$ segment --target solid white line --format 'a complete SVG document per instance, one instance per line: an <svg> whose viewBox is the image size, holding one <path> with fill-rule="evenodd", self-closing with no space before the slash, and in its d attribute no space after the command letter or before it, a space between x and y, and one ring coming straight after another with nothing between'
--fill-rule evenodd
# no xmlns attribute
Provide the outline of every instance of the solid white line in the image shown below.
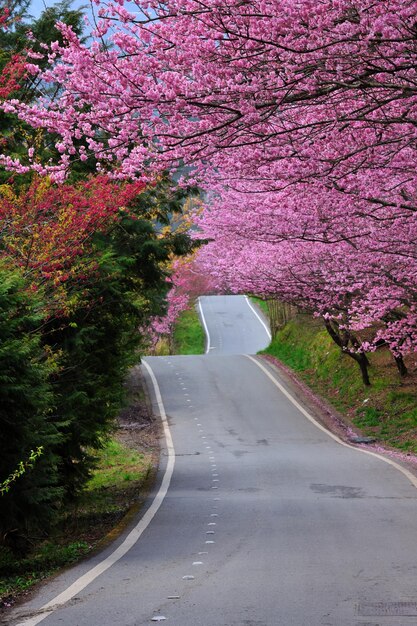
<svg viewBox="0 0 417 626"><path fill-rule="evenodd" d="M249 307L250 307L252 311L261 323L264 328L266 331L270 340L272 339L272 336L270 331L268 327L251 303L248 297L249 296L245 296L246 301Z"/></svg>
<svg viewBox="0 0 417 626"><path fill-rule="evenodd" d="M206 343L207 341L206 349L205 353L207 354L210 350L210 344L211 340L210 339L210 335L208 329L203 311L201 302L201 298L199 298L198 303L199 301L199 306L201 318L203 323L204 330L206 334Z"/></svg>
<svg viewBox="0 0 417 626"><path fill-rule="evenodd" d="M139 522L130 532L121 545L106 558L79 578L63 592L44 605L38 610L42 613L21 622L16 626L35 626L78 594L87 586L124 556L135 544L149 525L160 507L168 491L175 464L175 451L158 383L152 370L146 362L142 361L152 381L159 411L163 426L168 458L167 464L161 485L151 505Z"/></svg>
<svg viewBox="0 0 417 626"><path fill-rule="evenodd" d="M253 357L248 355L244 355L249 359L255 363L273 383L287 398L309 421L328 436L344 447L375 457L390 465L400 471L403 475L407 477L414 487L417 488L417 477L411 472L394 461L375 452L356 447L345 442L336 435L323 426L307 411L301 406L298 402L278 381L260 362Z"/></svg>

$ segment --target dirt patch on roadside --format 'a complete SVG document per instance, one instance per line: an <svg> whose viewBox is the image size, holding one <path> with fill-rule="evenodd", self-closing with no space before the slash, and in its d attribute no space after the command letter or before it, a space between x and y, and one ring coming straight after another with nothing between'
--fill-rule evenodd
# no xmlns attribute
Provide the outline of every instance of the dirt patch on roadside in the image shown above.
<svg viewBox="0 0 417 626"><path fill-rule="evenodd" d="M118 427L116 434L117 439L125 445L140 452L152 455L153 465L157 466L159 461L160 441L161 432L160 429L160 421L152 413L152 409L148 398L143 376L140 365L137 365L131 369L125 384L127 391L127 405L120 413L117 419Z"/></svg>

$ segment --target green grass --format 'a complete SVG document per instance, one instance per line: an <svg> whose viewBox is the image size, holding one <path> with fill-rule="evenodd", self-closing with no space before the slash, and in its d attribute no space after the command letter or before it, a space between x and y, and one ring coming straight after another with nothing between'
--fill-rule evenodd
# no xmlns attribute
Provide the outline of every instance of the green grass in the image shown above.
<svg viewBox="0 0 417 626"><path fill-rule="evenodd" d="M174 353L184 355L193 355L204 354L205 350L205 334L201 324L200 319L194 307L182 312L176 323L173 335L173 339Z"/></svg>
<svg viewBox="0 0 417 626"><path fill-rule="evenodd" d="M371 387L364 386L356 363L349 357L342 354L318 321L312 319L306 315L296 315L274 338L270 345L263 353L271 354L295 371L312 389L328 401L350 421L367 435L375 437L386 444L403 450L417 453L417 406L416 375L412 370L409 377L401 379L390 354L384 349L368 356L372 365L369 370L371 381Z"/></svg>
<svg viewBox="0 0 417 626"><path fill-rule="evenodd" d="M144 480L148 468L147 461L144 455L134 450L128 449L116 440L112 439L106 445L98 454L99 464L94 474L87 484L85 489L89 496L93 492L106 489L120 485L128 481L137 480Z"/></svg>
<svg viewBox="0 0 417 626"><path fill-rule="evenodd" d="M267 317L269 313L267 303L262 299L258 297L254 296L250 296L250 300L261 308Z"/></svg>
<svg viewBox="0 0 417 626"><path fill-rule="evenodd" d="M23 592L58 569L73 564L92 550L107 532L113 528L138 498L138 494L150 472L152 463L151 454L142 454L123 445L115 439L110 439L97 454L97 467L77 502L63 510L59 522L52 536L47 539L39 538L30 553L23 558L16 557L8 548L0 547L0 606L8 606L16 595Z"/></svg>

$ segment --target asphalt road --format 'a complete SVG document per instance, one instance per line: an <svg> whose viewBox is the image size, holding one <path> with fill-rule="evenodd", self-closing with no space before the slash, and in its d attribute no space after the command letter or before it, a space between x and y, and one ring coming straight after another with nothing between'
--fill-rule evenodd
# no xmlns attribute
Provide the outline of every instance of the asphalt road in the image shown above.
<svg viewBox="0 0 417 626"><path fill-rule="evenodd" d="M211 355L248 354L255 354L260 350L268 346L271 338L268 326L261 312L257 310L246 296L202 296L199 302L199 309L207 337L206 352Z"/></svg>
<svg viewBox="0 0 417 626"><path fill-rule="evenodd" d="M237 339L228 337L240 323L245 334L253 324L257 338L252 344L245 335L243 352L265 345L265 329L253 312L253 322L245 321L251 309L243 298L203 298L203 315L210 337L208 356L146 358L146 376L159 384L154 395L155 406L168 421L173 443L168 436L161 467L162 492L158 496L159 509L136 543L115 563L53 612L38 615L39 608L47 602L56 605L56 596L81 576L114 552L114 546L49 583L33 601L19 610L34 617L12 621L27 626L38 624L41 615L44 626L139 626L159 621L174 626L405 626L417 623L417 489L401 471L378 458L339 443L307 418L275 384L279 375L262 361L237 354Z"/></svg>

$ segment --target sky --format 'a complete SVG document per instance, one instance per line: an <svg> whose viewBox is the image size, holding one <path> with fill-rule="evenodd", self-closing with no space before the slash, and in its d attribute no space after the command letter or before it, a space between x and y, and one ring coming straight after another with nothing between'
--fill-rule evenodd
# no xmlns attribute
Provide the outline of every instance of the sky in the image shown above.
<svg viewBox="0 0 417 626"><path fill-rule="evenodd" d="M30 13L34 18L38 17L45 8L52 6L58 2L58 0L32 0L30 7ZM88 5L89 1L87 0L83 2L82 0L75 0L71 5L75 8L79 6Z"/></svg>

